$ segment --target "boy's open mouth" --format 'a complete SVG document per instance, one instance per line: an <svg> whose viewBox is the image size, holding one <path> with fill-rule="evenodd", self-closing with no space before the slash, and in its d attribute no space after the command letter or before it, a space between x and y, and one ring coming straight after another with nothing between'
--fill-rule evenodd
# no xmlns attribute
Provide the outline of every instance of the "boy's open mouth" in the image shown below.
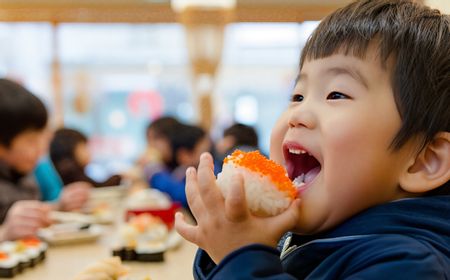
<svg viewBox="0 0 450 280"><path fill-rule="evenodd" d="M321 165L317 159L313 156L304 148L296 144L285 144L284 147L284 154L288 176L298 188L304 187L314 180L314 179L319 173L321 169Z"/></svg>

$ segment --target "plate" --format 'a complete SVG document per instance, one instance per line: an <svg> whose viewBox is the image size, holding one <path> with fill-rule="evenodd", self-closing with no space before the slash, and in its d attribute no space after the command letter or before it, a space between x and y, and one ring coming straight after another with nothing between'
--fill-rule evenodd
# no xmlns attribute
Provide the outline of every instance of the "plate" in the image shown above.
<svg viewBox="0 0 450 280"><path fill-rule="evenodd" d="M114 217L110 210L103 213L91 214L86 214L75 212L69 212L53 211L49 213L52 221L60 223L72 223L74 222L88 224L110 224L114 222Z"/></svg>
<svg viewBox="0 0 450 280"><path fill-rule="evenodd" d="M91 189L90 196L90 200L95 201L102 201L119 200L125 196L126 194L126 187L122 185L117 185L119 186L112 186L96 188Z"/></svg>
<svg viewBox="0 0 450 280"><path fill-rule="evenodd" d="M50 216L51 220L60 223L82 223L89 224L94 223L94 219L92 215L90 215L74 212L73 212L52 211L51 213L50 211Z"/></svg>
<svg viewBox="0 0 450 280"><path fill-rule="evenodd" d="M92 242L98 239L101 235L103 231L102 227L98 225L92 225L80 223L63 223L59 224L55 224L49 227L38 230L38 236L49 244L52 245L59 245L72 244L79 243Z"/></svg>

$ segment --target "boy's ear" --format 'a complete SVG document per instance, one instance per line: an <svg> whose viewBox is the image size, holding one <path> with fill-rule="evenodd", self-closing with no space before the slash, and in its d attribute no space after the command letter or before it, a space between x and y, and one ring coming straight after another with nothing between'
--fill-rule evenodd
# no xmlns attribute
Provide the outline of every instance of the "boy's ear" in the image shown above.
<svg viewBox="0 0 450 280"><path fill-rule="evenodd" d="M422 193L430 191L444 185L450 178L450 132L439 132L430 143L426 145L423 149L411 162L406 171L400 176L400 184L403 190L412 193Z"/></svg>

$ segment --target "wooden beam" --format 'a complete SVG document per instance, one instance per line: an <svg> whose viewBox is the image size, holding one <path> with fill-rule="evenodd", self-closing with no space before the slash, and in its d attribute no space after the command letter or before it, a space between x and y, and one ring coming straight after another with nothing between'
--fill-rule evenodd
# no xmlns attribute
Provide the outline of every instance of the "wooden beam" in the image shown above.
<svg viewBox="0 0 450 280"><path fill-rule="evenodd" d="M44 6L28 6L30 7L9 5L8 6L2 5L0 8L0 21L13 22L35 22L74 23L155 23L176 22L176 14L171 10L169 6L159 5L122 5L100 6L58 6L54 5Z"/></svg>
<svg viewBox="0 0 450 280"><path fill-rule="evenodd" d="M236 10L235 21L238 22L300 22L314 20L320 20L340 7L336 5L331 4L327 6L307 5L289 7L291 6L272 6L268 5L254 6L238 6Z"/></svg>
<svg viewBox="0 0 450 280"><path fill-rule="evenodd" d="M71 5L67 4L55 5L46 4L36 5L29 5L8 3L0 5L0 21L7 22L45 22L62 23L66 22L75 23L168 23L177 22L178 19L176 13L166 4L146 4L136 3L132 4L90 5ZM308 20L319 20L340 7L334 3L326 6L310 5L298 5L294 6L278 5L262 5L258 6L248 5L238 5L233 18L235 22L300 22Z"/></svg>

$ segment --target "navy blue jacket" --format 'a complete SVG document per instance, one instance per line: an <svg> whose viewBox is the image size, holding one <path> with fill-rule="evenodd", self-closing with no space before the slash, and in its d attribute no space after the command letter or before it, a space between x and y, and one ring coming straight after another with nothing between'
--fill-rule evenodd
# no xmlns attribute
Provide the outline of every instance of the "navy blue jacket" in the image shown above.
<svg viewBox="0 0 450 280"><path fill-rule="evenodd" d="M269 280L282 279L407 279L450 279L450 195L409 199L403 199L371 208L357 215L330 231L319 235L310 236L288 235L285 239L283 250L280 257L280 251L273 248L257 244L246 246L231 253L216 266L204 250L198 250L194 263L194 279L265 279Z"/></svg>

